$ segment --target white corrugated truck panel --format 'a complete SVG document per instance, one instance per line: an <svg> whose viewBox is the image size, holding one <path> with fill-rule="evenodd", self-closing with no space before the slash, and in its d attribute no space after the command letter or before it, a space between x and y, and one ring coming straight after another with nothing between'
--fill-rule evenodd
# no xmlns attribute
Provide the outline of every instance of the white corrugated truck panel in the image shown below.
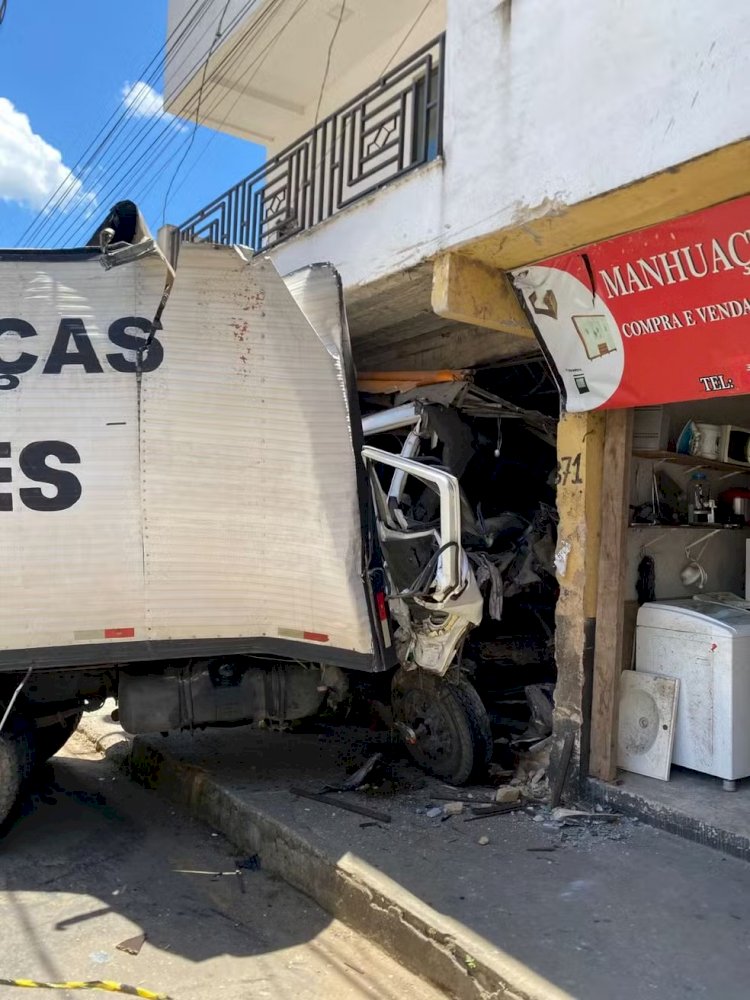
<svg viewBox="0 0 750 1000"><path fill-rule="evenodd" d="M141 441L148 634L153 640L253 636L305 640L325 646L371 653L372 637L362 581L362 550L355 453L350 431L343 364L336 340L335 322L322 342L269 260L247 261L235 249L196 244L183 246L164 319L165 363L143 380ZM316 280L324 297L337 302L335 275L322 269Z"/></svg>
<svg viewBox="0 0 750 1000"><path fill-rule="evenodd" d="M110 638L144 638L143 554L140 516L136 380L132 372L135 353L120 346L143 331L128 326L127 317L153 318L164 288L165 264L157 255L105 272L96 255L62 254L3 261L0 271L0 536L1 591L0 596L0 649L78 645Z"/></svg>

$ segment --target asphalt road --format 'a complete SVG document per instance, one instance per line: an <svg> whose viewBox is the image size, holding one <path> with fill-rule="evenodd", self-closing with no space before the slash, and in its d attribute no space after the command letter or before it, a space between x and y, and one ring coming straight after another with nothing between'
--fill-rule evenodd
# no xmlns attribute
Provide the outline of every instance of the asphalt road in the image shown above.
<svg viewBox="0 0 750 1000"><path fill-rule="evenodd" d="M297 1000L376 997L382 1000L435 1000L442 995L404 970L373 945L327 915L312 902L281 881L251 867L237 874L237 852L222 838L123 776L78 734L40 774L20 817L0 841L0 977L57 981L111 979L162 991L177 1000L228 1000L293 997ZM145 932L147 939L137 957L117 949L117 944ZM32 991L0 986L1 1000L18 1000ZM60 991L56 996L74 998L107 994Z"/></svg>

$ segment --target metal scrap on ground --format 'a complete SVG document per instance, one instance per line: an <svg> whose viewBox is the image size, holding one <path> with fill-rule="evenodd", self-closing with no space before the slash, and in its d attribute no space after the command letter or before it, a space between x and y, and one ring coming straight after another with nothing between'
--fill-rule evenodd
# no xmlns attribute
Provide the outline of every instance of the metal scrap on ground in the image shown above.
<svg viewBox="0 0 750 1000"><path fill-rule="evenodd" d="M391 815L382 812L342 800L335 794L323 792L314 793L294 787L289 789L292 794L348 811L385 823L391 823Z"/></svg>

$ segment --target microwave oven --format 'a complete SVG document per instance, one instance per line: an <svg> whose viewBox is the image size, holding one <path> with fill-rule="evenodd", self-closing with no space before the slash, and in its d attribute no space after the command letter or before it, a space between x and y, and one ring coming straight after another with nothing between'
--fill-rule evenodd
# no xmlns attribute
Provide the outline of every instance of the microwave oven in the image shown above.
<svg viewBox="0 0 750 1000"><path fill-rule="evenodd" d="M750 466L750 430L727 424L721 426L721 435L719 443L719 450L718 459L726 463Z"/></svg>

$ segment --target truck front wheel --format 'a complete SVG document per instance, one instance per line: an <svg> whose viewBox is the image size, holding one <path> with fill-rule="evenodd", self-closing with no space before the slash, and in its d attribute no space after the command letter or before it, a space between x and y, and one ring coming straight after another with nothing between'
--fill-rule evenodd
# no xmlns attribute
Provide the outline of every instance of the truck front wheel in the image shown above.
<svg viewBox="0 0 750 1000"><path fill-rule="evenodd" d="M463 784L486 769L492 754L492 736L486 711L475 689L463 678L457 681L431 676L419 670L407 671L399 669L394 677L392 689L393 718L415 762L424 770L452 784Z"/></svg>

